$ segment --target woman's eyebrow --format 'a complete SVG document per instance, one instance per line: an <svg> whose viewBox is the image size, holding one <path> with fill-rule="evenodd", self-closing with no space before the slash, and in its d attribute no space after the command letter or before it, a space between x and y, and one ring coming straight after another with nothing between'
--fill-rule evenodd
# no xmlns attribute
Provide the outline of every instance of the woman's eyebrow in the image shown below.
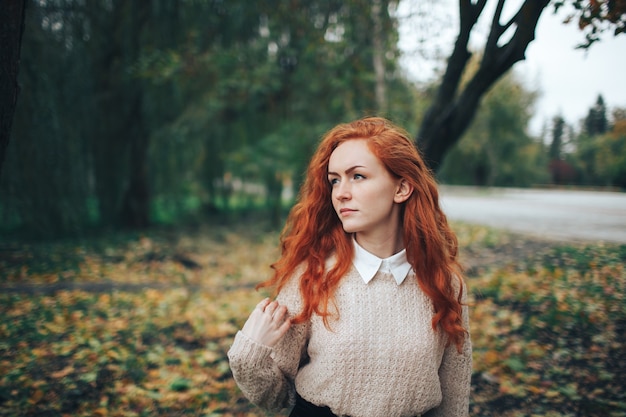
<svg viewBox="0 0 626 417"><path fill-rule="evenodd" d="M347 174L348 174L355 170L359 168L365 168L364 166L356 165L349 168L344 172ZM330 171L328 171L328 175L339 175L338 173Z"/></svg>

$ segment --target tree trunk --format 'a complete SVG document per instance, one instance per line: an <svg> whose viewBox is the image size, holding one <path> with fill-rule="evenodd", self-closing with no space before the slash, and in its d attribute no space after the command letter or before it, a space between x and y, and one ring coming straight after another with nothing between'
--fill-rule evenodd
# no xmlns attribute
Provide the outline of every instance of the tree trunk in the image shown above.
<svg viewBox="0 0 626 417"><path fill-rule="evenodd" d="M525 0L518 11L508 22L501 24L500 19L505 0L500 0L495 10L489 35L484 49L481 63L478 70L461 90L461 78L471 55L467 48L471 32L484 8L487 0L480 0L475 3L465 0L459 0L460 20L460 27L458 36L446 70L434 101L426 113L416 140L416 144L422 153L427 164L435 171L439 168L446 154L458 141L471 123L482 97L497 80L517 62L525 59L525 51L529 44L535 37L534 33L539 18L550 0ZM502 45L498 41L512 25L515 32L510 40Z"/></svg>
<svg viewBox="0 0 626 417"><path fill-rule="evenodd" d="M371 11L373 23L373 52L373 66L376 78L375 91L376 104L380 113L385 113L387 109L386 96L385 66L384 61L383 35L381 13L382 11L381 0L373 0L372 2Z"/></svg>
<svg viewBox="0 0 626 417"><path fill-rule="evenodd" d="M129 184L124 196L122 209L120 215L121 222L123 226L136 229L148 227L150 223L150 200L148 166L148 150L149 144L148 133L143 129L141 111L142 113L142 101L140 95L136 100L132 114L136 114L139 126L133 133L131 137L129 165Z"/></svg>
<svg viewBox="0 0 626 417"><path fill-rule="evenodd" d="M20 52L24 28L25 10L25 0L4 0L0 9L0 175L10 139L11 130L19 93L18 76L20 60Z"/></svg>
<svg viewBox="0 0 626 417"><path fill-rule="evenodd" d="M130 148L128 187L125 192L120 216L121 224L126 227L135 228L146 228L150 222L150 200L148 166L149 133L144 115L143 102L144 93L141 80L131 80L131 85L126 88L130 105L125 125L125 129L128 133L127 137L130 142ZM142 29L148 15L149 7L143 0L134 0L130 3L129 48L128 52L129 58L129 64L136 62L140 54Z"/></svg>

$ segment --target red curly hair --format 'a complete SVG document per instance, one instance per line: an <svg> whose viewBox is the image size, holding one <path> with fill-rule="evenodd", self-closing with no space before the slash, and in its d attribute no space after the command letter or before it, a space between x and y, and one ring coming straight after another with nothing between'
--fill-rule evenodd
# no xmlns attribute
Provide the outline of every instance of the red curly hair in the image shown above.
<svg viewBox="0 0 626 417"><path fill-rule="evenodd" d="M335 127L325 134L310 162L297 202L290 212L281 236L281 258L272 265L275 275L258 287L274 287L278 293L300 266L304 268L300 279L300 289L303 300L303 309L293 320L297 323L307 320L314 314L322 316L327 326L330 313L328 307L342 278L350 269L354 250L350 235L345 232L332 204L331 197L331 186L327 179L329 159L333 151L343 142L353 139L366 139L370 150L383 164L394 177L404 179L413 186L413 193L403 204L401 226L408 260L416 274L420 287L433 303L434 311L432 322L433 329L441 329L448 335L448 343L454 343L460 351L466 332L462 323L462 295L464 288L457 256L458 242L440 207L436 181L420 155L407 132L383 118L369 117ZM326 261L333 253L337 261L330 269L326 270ZM453 280L459 280L455 286Z"/></svg>

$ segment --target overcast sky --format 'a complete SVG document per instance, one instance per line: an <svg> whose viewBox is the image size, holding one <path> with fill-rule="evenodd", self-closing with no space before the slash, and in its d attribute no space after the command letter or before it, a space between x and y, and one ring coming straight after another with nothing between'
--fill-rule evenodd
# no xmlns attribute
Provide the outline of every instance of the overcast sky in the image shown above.
<svg viewBox="0 0 626 417"><path fill-rule="evenodd" d="M530 88L539 90L541 94L536 104L536 115L531 123L530 130L532 134L539 134L543 125L560 113L568 123L578 127L578 121L586 115L589 109L596 101L598 94L602 94L608 108L619 107L626 108L626 34L615 36L608 32L587 51L574 48L585 39L575 23L563 24L564 14L554 15L551 6L542 13L536 32L536 38L527 49L526 60L515 64L514 69ZM443 0L433 7L417 0L402 0L400 4L400 15L418 11L437 16L440 28L442 20L449 31L436 31L436 40L428 39L428 47L441 50L441 54L447 56L452 48L458 25L457 1ZM413 48L419 41L416 37L416 27L425 27L427 32L438 24L433 24L432 28L422 21L402 20L407 23L402 25L400 31L400 48L408 53L402 62L414 79L425 82L434 77L434 63L430 63ZM482 44L480 37L485 35L487 26L485 22L475 38Z"/></svg>

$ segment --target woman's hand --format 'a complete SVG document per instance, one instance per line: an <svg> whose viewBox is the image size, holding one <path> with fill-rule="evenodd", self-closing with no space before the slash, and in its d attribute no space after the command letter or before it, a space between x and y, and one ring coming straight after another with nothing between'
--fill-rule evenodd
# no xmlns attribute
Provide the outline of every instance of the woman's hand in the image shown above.
<svg viewBox="0 0 626 417"><path fill-rule="evenodd" d="M274 347L286 333L291 325L291 321L288 316L287 308L281 305L276 301L270 301L267 297L257 305L244 325L241 332L258 343L270 347Z"/></svg>

